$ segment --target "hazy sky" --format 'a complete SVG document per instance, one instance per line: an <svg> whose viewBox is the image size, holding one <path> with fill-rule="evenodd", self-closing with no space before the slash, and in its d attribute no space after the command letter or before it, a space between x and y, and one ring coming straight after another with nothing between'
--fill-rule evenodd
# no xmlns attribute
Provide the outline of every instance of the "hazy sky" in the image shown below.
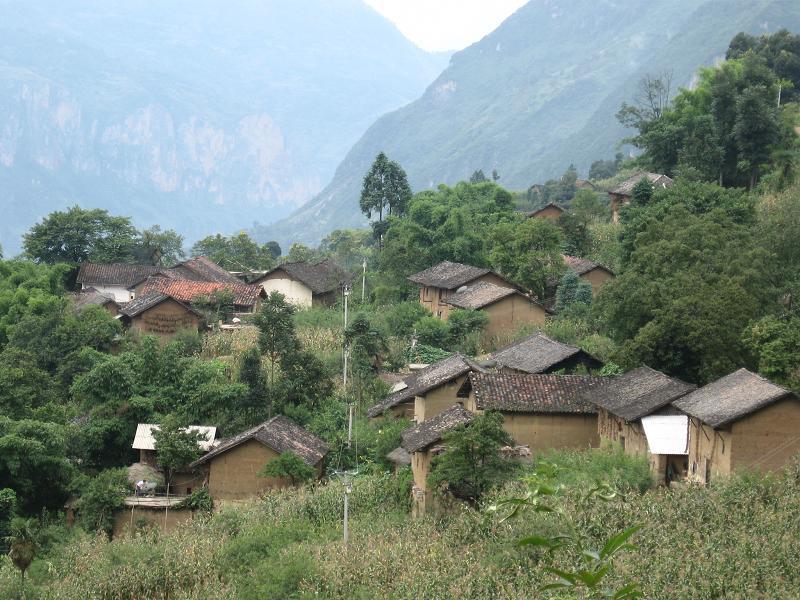
<svg viewBox="0 0 800 600"><path fill-rule="evenodd" d="M395 23L403 34L423 49L432 51L459 50L477 41L493 30L507 17L528 0L364 0L370 5L386 17Z"/></svg>

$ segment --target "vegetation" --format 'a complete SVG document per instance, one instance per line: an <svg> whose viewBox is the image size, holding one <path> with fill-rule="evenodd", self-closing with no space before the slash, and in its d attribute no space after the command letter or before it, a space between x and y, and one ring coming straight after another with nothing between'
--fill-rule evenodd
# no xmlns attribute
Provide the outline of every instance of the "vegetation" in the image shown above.
<svg viewBox="0 0 800 600"><path fill-rule="evenodd" d="M260 471L259 475L263 477L283 478L288 479L292 485L309 481L316 475L315 469L307 465L302 459L292 452L284 452L278 458L267 463L264 468Z"/></svg>

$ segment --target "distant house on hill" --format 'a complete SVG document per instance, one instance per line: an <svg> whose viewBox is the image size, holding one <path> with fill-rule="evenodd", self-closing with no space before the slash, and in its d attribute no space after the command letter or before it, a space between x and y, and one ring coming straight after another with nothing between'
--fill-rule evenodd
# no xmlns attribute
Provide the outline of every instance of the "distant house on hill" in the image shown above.
<svg viewBox="0 0 800 600"><path fill-rule="evenodd" d="M494 363L499 371L522 373L551 373L556 371L573 372L578 369L595 370L603 367L601 362L580 348L571 346L554 340L539 331L495 351L488 358L488 364Z"/></svg>
<svg viewBox="0 0 800 600"><path fill-rule="evenodd" d="M251 498L268 489L288 486L289 482L285 480L258 476L265 466L285 452L292 452L308 465L316 470L318 476L322 474L323 459L330 449L325 442L286 417L278 415L250 429L222 441L205 455L189 466L194 469L203 470L206 475L210 494L216 500L237 500Z"/></svg>
<svg viewBox="0 0 800 600"><path fill-rule="evenodd" d="M479 281L461 287L443 301L445 305L462 309L479 310L488 316L488 322L484 328L484 332L487 336L491 337L512 332L525 325L540 325L544 323L550 311L542 305L515 288L500 286L484 281Z"/></svg>
<svg viewBox="0 0 800 600"><path fill-rule="evenodd" d="M459 401L458 391L471 371L484 372L482 367L470 359L460 354L455 354L438 361L406 377L403 383L396 385L396 389L383 400L367 411L367 417L375 418L390 414L396 417L411 418L418 422L431 418Z"/></svg>
<svg viewBox="0 0 800 600"><path fill-rule="evenodd" d="M430 503L430 492L428 487L427 478L430 471L431 458L444 449L434 446L441 441L444 434L472 421L474 415L459 404L455 404L433 417L413 426L402 433L402 448L411 455L411 464L414 481L412 513L415 517L424 515Z"/></svg>
<svg viewBox="0 0 800 600"><path fill-rule="evenodd" d="M563 208L556 204L551 202L541 208L525 213L527 218L544 218L552 221L556 221L566 212Z"/></svg>
<svg viewBox="0 0 800 600"><path fill-rule="evenodd" d="M671 377L645 366L616 377L590 394L584 393L581 398L598 406L598 431L601 439L619 444L626 454L648 457L652 471L659 481L665 484L669 473L675 474L672 478L686 471L687 439L686 421L670 404L694 390L696 386ZM659 431L670 427L682 431L681 437L673 435L667 449L662 449Z"/></svg>
<svg viewBox="0 0 800 600"><path fill-rule="evenodd" d="M566 266L577 274L579 278L589 283L592 287L592 295L596 296L603 284L615 277L613 271L598 263L585 259L567 255L562 255Z"/></svg>
<svg viewBox="0 0 800 600"><path fill-rule="evenodd" d="M464 407L471 412L500 411L504 418L503 427L518 445L528 445L533 450L540 451L563 448L588 448L598 446L597 413L596 405L583 398L581 394L590 393L608 382L608 378L579 375L490 373L471 372L459 391L459 396L465 398Z"/></svg>
<svg viewBox="0 0 800 600"><path fill-rule="evenodd" d="M619 221L619 211L622 206L630 202L633 194L633 190L637 183L645 178L651 182L655 188L668 188L674 186L674 181L666 175L640 171L635 173L630 177L611 190L609 194L611 201L612 219L615 224Z"/></svg>
<svg viewBox="0 0 800 600"><path fill-rule="evenodd" d="M287 301L300 307L327 306L335 304L344 284L351 282L351 276L334 262L330 260L325 260L317 263L299 262L282 264L255 279L251 283L260 287L268 294L274 291L283 294Z"/></svg>
<svg viewBox="0 0 800 600"><path fill-rule="evenodd" d="M507 288L517 288L513 284L490 269L447 261L443 261L431 267L408 277L409 281L420 285L419 299L421 304L429 310L433 315L446 319L449 313L450 307L447 301L459 288L480 282L484 282Z"/></svg>
<svg viewBox="0 0 800 600"><path fill-rule="evenodd" d="M153 291L141 294L120 308L118 317L126 327L140 334L154 335L165 340L170 339L181 330L190 330L196 332L200 329L203 319L203 315L188 304L166 294Z"/></svg>
<svg viewBox="0 0 800 600"><path fill-rule="evenodd" d="M83 262L80 267L76 280L83 292L91 288L98 292L113 296L114 300L119 303L127 302L133 299L134 295L129 289L134 284L161 271L162 267L150 265L138 265L117 263L105 264Z"/></svg>
<svg viewBox="0 0 800 600"><path fill-rule="evenodd" d="M75 310L80 312L90 306L100 306L106 309L112 317L118 316L121 305L115 298L114 294L100 292L90 286L75 295L74 302Z"/></svg>
<svg viewBox="0 0 800 600"><path fill-rule="evenodd" d="M216 292L228 292L233 299L233 308L235 312L252 313L258 310L261 298L265 295L262 289L257 286L245 284L238 280L234 282L220 282L180 279L174 279L167 277L153 276L138 284L135 288L135 296L145 295L154 292L165 295L185 304L190 304L200 297L209 297Z"/></svg>
<svg viewBox="0 0 800 600"><path fill-rule="evenodd" d="M789 464L800 451L800 399L796 394L745 369L740 369L688 394L673 403L675 407L689 416L688 448L689 480L707 483L737 471L765 471L777 470Z"/></svg>

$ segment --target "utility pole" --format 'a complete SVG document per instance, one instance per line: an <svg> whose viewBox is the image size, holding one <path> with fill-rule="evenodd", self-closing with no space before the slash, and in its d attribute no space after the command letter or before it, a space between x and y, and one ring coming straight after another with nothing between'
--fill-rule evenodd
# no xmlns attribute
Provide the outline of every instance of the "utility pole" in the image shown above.
<svg viewBox="0 0 800 600"><path fill-rule="evenodd" d="M343 393L347 396L347 366L349 355L349 347L345 339L344 345L343 378ZM352 402L348 402L348 435L347 446L350 450L352 443L353 411L353 406ZM344 326L345 334L346 336L348 311L348 299L351 291L350 284L345 284L343 292L344 300Z"/></svg>
<svg viewBox="0 0 800 600"><path fill-rule="evenodd" d="M362 284L361 301L363 305L365 298L365 284L366 274L367 262L365 257L362 264Z"/></svg>
<svg viewBox="0 0 800 600"><path fill-rule="evenodd" d="M349 540L349 495L352 491L352 483L349 478L349 475L345 474L344 483L344 509L343 532L343 540L345 545L347 545Z"/></svg>

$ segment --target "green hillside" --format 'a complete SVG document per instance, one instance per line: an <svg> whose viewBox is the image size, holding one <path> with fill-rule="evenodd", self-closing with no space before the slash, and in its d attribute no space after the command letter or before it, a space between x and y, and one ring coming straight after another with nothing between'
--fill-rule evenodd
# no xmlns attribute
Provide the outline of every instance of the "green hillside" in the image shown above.
<svg viewBox="0 0 800 600"><path fill-rule="evenodd" d="M516 190L561 174L571 162L584 174L593 160L612 157L626 133L613 117L624 99L631 99L642 76L670 70L673 74L673 90L690 84L698 68L722 58L730 38L739 31L758 32L800 28L800 4L786 0L677 0L668 2L572 0L553 2L531 1L480 42L453 56L450 65L418 100L377 120L341 162L331 183L314 200L277 225L257 229L260 238L312 242L335 228L365 224L357 203L361 180L378 151L384 151L406 169L414 191L466 179L475 169L498 170L503 186Z"/></svg>

